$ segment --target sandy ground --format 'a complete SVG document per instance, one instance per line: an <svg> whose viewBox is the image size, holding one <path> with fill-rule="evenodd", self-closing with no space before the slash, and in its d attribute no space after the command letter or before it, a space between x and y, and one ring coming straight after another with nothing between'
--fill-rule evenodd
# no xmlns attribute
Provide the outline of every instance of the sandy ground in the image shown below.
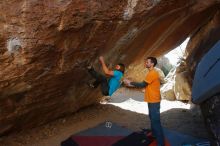
<svg viewBox="0 0 220 146"><path fill-rule="evenodd" d="M109 121L117 123L117 124L132 130L139 130L143 128L150 128L150 125L148 115L147 104L143 100L143 93L136 90L132 90L121 88L114 95L108 102L103 102L100 104L94 105L81 110L74 114L64 118L59 119L46 125L32 129L12 134L6 137L0 137L0 146L60 146L60 142L66 139L72 134L91 128L102 122ZM210 137L204 125L203 118L199 112L199 110L195 106L192 110L192 105L184 103L177 101L170 101L162 100L161 105L161 119L163 127L181 132L182 133L187 134L198 137L206 138Z"/></svg>

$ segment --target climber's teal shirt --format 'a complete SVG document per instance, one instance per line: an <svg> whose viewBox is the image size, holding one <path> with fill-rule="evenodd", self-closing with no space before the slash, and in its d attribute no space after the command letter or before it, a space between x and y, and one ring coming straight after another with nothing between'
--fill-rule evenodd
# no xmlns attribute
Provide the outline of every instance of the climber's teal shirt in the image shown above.
<svg viewBox="0 0 220 146"><path fill-rule="evenodd" d="M121 78L123 77L123 73L119 71L115 70L113 71L113 75L110 79L108 83L109 85L109 96L110 96L120 87L121 83Z"/></svg>

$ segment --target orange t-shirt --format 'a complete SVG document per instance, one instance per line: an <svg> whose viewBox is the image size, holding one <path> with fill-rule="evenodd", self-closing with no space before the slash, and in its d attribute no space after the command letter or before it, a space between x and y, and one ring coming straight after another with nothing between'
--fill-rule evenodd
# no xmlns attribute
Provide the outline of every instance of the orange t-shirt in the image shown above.
<svg viewBox="0 0 220 146"><path fill-rule="evenodd" d="M155 103L160 102L161 98L160 93L160 82L159 73L154 69L153 69L149 71L146 76L145 81L146 82L149 84L146 86L145 93L145 97L144 101L151 103Z"/></svg>

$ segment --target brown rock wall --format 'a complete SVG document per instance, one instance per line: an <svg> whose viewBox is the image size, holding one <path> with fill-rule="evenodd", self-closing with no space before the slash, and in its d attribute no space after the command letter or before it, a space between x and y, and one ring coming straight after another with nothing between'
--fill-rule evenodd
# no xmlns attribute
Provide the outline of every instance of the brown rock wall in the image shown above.
<svg viewBox="0 0 220 146"><path fill-rule="evenodd" d="M24 0L5 0L0 2L0 135L22 127L31 127L45 123L59 117L76 111L81 108L98 102L100 97L98 90L90 90L84 83L90 78L83 67L88 62L94 63L95 67L98 67L97 58L100 54L104 55L107 62L111 66L117 62L124 62L128 65L132 63L137 63L145 55L161 55L177 45L188 36L200 28L203 24L208 22L215 14L218 7L217 0L208 0L204 2L187 0L163 0L159 1L151 0L113 0L109 1L99 0L75 0L71 1L67 0L54 1L48 0L40 1L34 0L30 1Z"/></svg>

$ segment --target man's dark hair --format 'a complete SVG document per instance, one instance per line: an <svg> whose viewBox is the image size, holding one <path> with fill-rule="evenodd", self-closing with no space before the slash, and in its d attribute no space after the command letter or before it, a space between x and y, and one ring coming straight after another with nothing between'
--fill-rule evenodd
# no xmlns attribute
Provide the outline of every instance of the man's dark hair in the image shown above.
<svg viewBox="0 0 220 146"><path fill-rule="evenodd" d="M124 74L125 69L125 65L121 63L117 64L118 65L120 66L119 72L120 71Z"/></svg>
<svg viewBox="0 0 220 146"><path fill-rule="evenodd" d="M147 57L148 60L149 58L154 65L154 68L157 64L157 59L154 57Z"/></svg>

